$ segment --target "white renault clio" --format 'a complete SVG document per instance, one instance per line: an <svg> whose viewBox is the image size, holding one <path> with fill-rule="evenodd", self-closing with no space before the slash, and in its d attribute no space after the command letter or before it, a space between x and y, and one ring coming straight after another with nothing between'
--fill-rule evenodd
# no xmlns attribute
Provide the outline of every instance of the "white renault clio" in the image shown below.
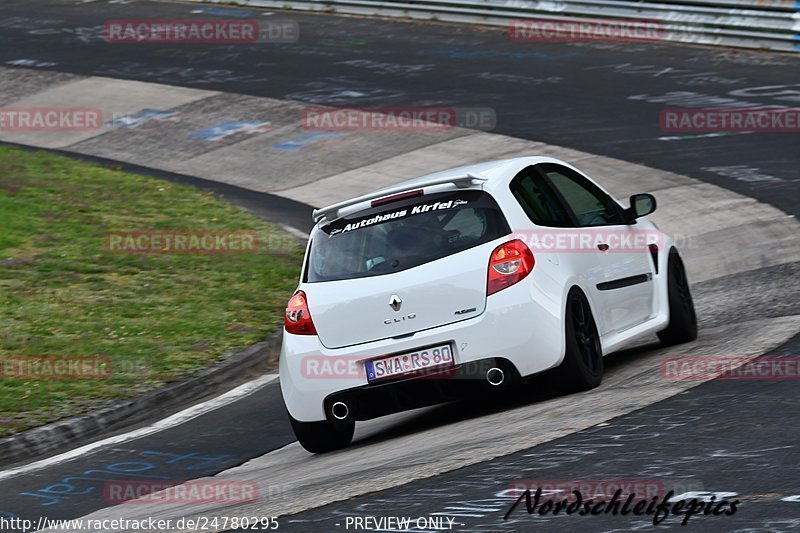
<svg viewBox="0 0 800 533"><path fill-rule="evenodd" d="M293 429L302 447L317 454L349 445L357 421L459 398L476 390L500 389L534 374L550 371L562 390L570 392L598 387L603 375L603 356L643 336L656 333L665 345L696 339L696 319L687 276L673 241L644 217L657 207L651 194L634 194L625 209L596 183L565 162L545 157L527 157L473 165L437 173L314 211L315 225L309 240L298 289L287 305L280 363L280 384Z"/></svg>

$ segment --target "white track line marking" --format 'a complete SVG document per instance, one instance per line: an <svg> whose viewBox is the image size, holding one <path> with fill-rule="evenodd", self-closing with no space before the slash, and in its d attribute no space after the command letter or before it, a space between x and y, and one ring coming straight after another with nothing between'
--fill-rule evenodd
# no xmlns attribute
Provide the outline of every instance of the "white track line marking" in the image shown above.
<svg viewBox="0 0 800 533"><path fill-rule="evenodd" d="M257 391L278 378L278 374L268 374L241 385L221 395L190 407L145 427L98 441L58 455L0 472L0 481L29 472L43 469L95 451L100 448L125 442L146 436L184 423L212 411L225 406L247 396Z"/></svg>
<svg viewBox="0 0 800 533"><path fill-rule="evenodd" d="M282 229L294 236L304 241L307 241L310 235L300 230L288 225L282 224L278 224Z"/></svg>

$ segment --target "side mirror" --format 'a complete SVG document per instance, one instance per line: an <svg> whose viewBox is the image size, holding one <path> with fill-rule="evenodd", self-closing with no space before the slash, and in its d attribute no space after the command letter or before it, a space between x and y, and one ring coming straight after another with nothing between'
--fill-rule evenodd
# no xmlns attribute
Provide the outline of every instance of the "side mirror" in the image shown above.
<svg viewBox="0 0 800 533"><path fill-rule="evenodd" d="M629 213L632 219L636 219L648 215L655 211L657 205L655 197L651 194L645 193L632 195L630 198L630 204Z"/></svg>

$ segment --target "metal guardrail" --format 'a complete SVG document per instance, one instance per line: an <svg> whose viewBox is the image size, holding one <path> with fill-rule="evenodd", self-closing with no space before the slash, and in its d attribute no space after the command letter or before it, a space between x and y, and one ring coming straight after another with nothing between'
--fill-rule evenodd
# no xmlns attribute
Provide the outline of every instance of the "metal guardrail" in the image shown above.
<svg viewBox="0 0 800 533"><path fill-rule="evenodd" d="M192 0L200 2L247 6L397 17L506 26L519 19L573 19L590 22L605 19L654 22L660 27L659 39L698 44L767 49L788 52L800 52L800 0L556 0L323 0L319 1L271 0Z"/></svg>

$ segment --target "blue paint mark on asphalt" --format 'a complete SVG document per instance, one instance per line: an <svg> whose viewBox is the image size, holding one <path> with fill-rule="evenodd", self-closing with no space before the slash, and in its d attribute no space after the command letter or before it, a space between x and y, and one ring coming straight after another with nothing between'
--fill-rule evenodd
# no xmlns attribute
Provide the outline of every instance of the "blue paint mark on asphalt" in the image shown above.
<svg viewBox="0 0 800 533"><path fill-rule="evenodd" d="M270 122L227 121L212 127L191 133L190 137L196 139L200 139L208 141L218 141L229 136L241 133L250 135L270 131L272 128Z"/></svg>
<svg viewBox="0 0 800 533"><path fill-rule="evenodd" d="M173 464L186 460L199 461L198 463L184 468L184 470L197 470L215 463L223 461L233 457L231 454L224 454L213 456L205 456L198 453L181 454L169 453L154 451L144 451L141 455L164 457L169 457L173 458L165 462L168 464Z"/></svg>
<svg viewBox="0 0 800 533"><path fill-rule="evenodd" d="M202 455L198 453L170 453L149 450L142 452L138 455L151 457L154 462L131 461L118 462L109 464L102 468L87 470L76 476L66 476L58 482L30 492L21 492L17 495L40 498L39 506L46 506L57 505L76 496L83 496L94 493L96 489L111 481L119 481L121 476L150 480L159 479L168 479L166 475L149 473L154 470L158 471L164 464L169 465L187 461L192 464L181 464L182 471L190 471L202 469L235 457L230 454L223 454L211 456ZM81 486L72 482L76 480L89 481ZM9 513L0 510L0 518ZM159 465L155 460L164 463Z"/></svg>
<svg viewBox="0 0 800 533"><path fill-rule="evenodd" d="M343 137L346 135L345 134L332 132L316 132L312 133L308 133L296 138L272 145L271 148L293 152L295 152L321 141Z"/></svg>
<svg viewBox="0 0 800 533"><path fill-rule="evenodd" d="M122 128L136 128L150 121L177 121L179 118L179 113L154 109L146 108L136 112L116 118L108 122L109 125Z"/></svg>

